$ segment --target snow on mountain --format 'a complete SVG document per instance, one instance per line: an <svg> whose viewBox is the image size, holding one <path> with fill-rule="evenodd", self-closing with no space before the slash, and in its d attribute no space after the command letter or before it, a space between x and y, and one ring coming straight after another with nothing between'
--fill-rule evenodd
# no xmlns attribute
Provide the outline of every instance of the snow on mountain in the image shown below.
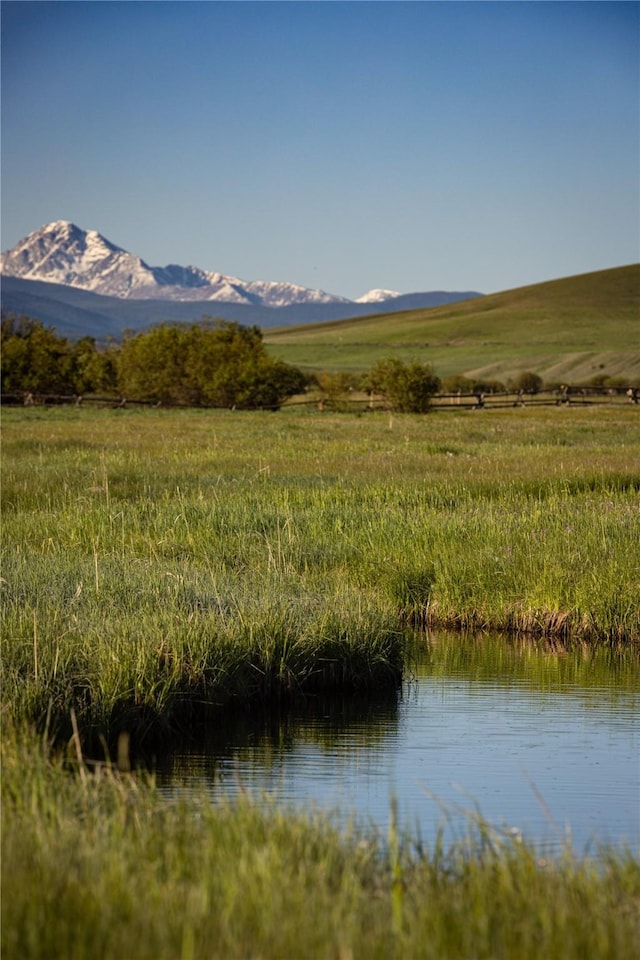
<svg viewBox="0 0 640 960"><path fill-rule="evenodd" d="M401 296L400 292L383 289L373 289L355 300L356 303L378 303Z"/></svg>
<svg viewBox="0 0 640 960"><path fill-rule="evenodd" d="M93 230L85 231L69 221L54 221L28 236L0 257L0 272L6 276L70 286L106 296L128 299L154 299L188 301L219 301L244 305L277 307L306 303L349 303L349 299L285 282L248 281L214 272L207 272L195 267L171 264L165 267L152 267L140 258L118 247Z"/></svg>
<svg viewBox="0 0 640 960"><path fill-rule="evenodd" d="M131 290L143 288L154 283L153 271L141 259L132 255L111 243L95 231L84 231L68 221L57 221L46 225L17 244L11 251L2 255L1 264L2 273L10 276L61 284L116 296L131 296Z"/></svg>
<svg viewBox="0 0 640 960"><path fill-rule="evenodd" d="M21 241L13 248L0 256L0 271L5 279L2 288L2 307L39 316L49 315L55 324L67 323L69 315L69 299L86 298L86 292L104 299L87 318L87 329L100 331L95 316L119 315L122 329L138 327L149 314L149 323L158 313L157 302L163 302L165 314L191 320L207 312L204 304L216 302L215 314L266 327L286 324L341 319L369 314L372 306L377 313L436 306L482 295L474 291L460 292L436 291L406 294L384 289L374 289L355 300L286 282L248 281L195 267L170 264L164 267L151 267L143 260L110 242L93 229L87 231L68 221L61 220L47 224ZM77 303L74 315L78 317L85 307Z"/></svg>
<svg viewBox="0 0 640 960"><path fill-rule="evenodd" d="M340 296L329 294L321 290L307 288L287 282L253 281L244 285L249 294L257 299L253 301L272 307L280 307L298 303L349 303L349 299Z"/></svg>

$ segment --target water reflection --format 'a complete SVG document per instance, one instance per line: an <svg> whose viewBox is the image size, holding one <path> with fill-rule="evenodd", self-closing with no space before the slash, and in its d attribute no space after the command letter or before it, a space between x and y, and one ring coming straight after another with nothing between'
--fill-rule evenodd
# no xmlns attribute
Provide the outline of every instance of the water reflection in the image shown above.
<svg viewBox="0 0 640 960"><path fill-rule="evenodd" d="M177 744L172 752L157 760L158 780L164 785L193 785L194 778L209 777L213 783L234 775L235 788L254 791L259 790L258 779L277 781L301 745L334 763L350 762L358 755L372 756L378 751L387 751L389 738L396 734L399 720L398 696L387 692L378 698L310 696L290 707L281 709L258 707L229 712L190 739ZM242 771L248 773L250 780L242 777ZM225 789L232 791L234 786L230 785Z"/></svg>
<svg viewBox="0 0 640 960"><path fill-rule="evenodd" d="M562 842L569 832L578 851L595 840L640 845L640 659L637 652L558 647L494 638L431 634L412 637L409 671L397 697L368 701L310 698L285 713L243 712L210 726L205 736L183 744L157 764L158 782L163 791L205 790L214 800L246 790L259 798L265 791L282 802L306 806L315 804L387 830L391 798L395 795L403 822L429 840L442 822L442 806L448 811L447 832L462 832L466 826L463 811L476 805L490 822L519 828L529 836L554 846Z"/></svg>

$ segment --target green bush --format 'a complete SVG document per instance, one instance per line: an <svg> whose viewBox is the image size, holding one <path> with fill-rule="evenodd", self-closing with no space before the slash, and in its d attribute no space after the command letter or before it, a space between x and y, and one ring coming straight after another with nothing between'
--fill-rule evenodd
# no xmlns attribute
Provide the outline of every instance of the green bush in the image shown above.
<svg viewBox="0 0 640 960"><path fill-rule="evenodd" d="M474 386L473 380L461 374L453 374L444 378L442 382L442 389L444 393L472 393Z"/></svg>
<svg viewBox="0 0 640 960"><path fill-rule="evenodd" d="M543 387L543 379L535 373L530 371L524 371L516 377L514 384L514 388L519 391L530 394L535 394L540 392Z"/></svg>
<svg viewBox="0 0 640 960"><path fill-rule="evenodd" d="M439 391L441 382L428 365L417 362L405 363L395 358L378 361L368 374L368 385L372 391L382 394L396 411L401 412L422 413L428 411L433 395Z"/></svg>
<svg viewBox="0 0 640 960"><path fill-rule="evenodd" d="M331 373L325 371L314 376L314 380L320 392L322 400L337 409L345 406L345 402L353 391L358 389L361 378L354 374L346 372Z"/></svg>
<svg viewBox="0 0 640 960"><path fill-rule="evenodd" d="M122 346L100 350L91 336L72 343L35 319L7 315L2 318L2 389L5 394L18 393L71 395L101 392L119 393L132 400L153 400L164 404L199 405L246 408L277 408L285 398L304 389L307 379L299 369L267 355L259 327L246 328L236 323L203 319L202 323L187 325L162 324L145 332L127 335Z"/></svg>
<svg viewBox="0 0 640 960"><path fill-rule="evenodd" d="M163 324L125 339L118 357L118 383L122 394L131 399L148 399L170 404L196 404L232 408L277 408L286 397L304 389L305 377L298 369L271 357L266 352L259 327L246 328L237 323L204 319L201 323L186 325Z"/></svg>
<svg viewBox="0 0 640 960"><path fill-rule="evenodd" d="M67 394L82 394L102 390L115 390L115 375L114 354L113 350L98 350L93 338L86 336L73 345L65 338L58 335L52 327L45 327L39 320L7 314L3 315L1 327L2 361L2 389L4 393Z"/></svg>

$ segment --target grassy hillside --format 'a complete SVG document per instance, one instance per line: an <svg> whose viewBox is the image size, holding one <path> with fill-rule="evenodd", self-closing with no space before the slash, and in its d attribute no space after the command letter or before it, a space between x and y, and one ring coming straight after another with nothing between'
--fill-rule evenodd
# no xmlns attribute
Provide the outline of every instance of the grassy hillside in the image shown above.
<svg viewBox="0 0 640 960"><path fill-rule="evenodd" d="M275 355L309 370L366 370L378 359L394 355L404 360L415 359L432 364L440 376L461 373L505 379L529 368L549 380L564 379L577 383L599 374L640 380L640 265L632 265L533 285L441 307L359 318L343 321L277 329L265 332L265 341Z"/></svg>

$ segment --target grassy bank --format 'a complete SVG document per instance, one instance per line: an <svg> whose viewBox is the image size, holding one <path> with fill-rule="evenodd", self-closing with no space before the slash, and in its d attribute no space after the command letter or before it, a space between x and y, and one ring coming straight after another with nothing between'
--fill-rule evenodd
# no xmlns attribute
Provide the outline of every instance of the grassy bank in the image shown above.
<svg viewBox="0 0 640 960"><path fill-rule="evenodd" d="M365 688L398 682L403 658L403 623L412 622L483 626L562 638L577 636L588 642L636 643L640 638L640 591L638 587L640 420L633 408L527 410L426 417L319 415L290 410L276 414L182 411L7 410L3 417L3 686L5 703L14 717L68 724L72 707L83 733L112 735L124 726L142 732L168 730L188 718L202 700L220 704L257 697L287 696L307 687Z"/></svg>
<svg viewBox="0 0 640 960"><path fill-rule="evenodd" d="M3 723L2 832L2 956L30 960L82 960L90 956L100 960L186 960L253 957L328 958L497 958L632 958L639 938L640 868L630 853L603 851L598 863L576 859L568 850L549 859L514 836L501 835L479 821L450 849L422 847L416 838L392 834L387 839L336 828L329 817L260 809L245 801L233 807L160 802L151 784L103 769L99 775L71 774L58 762L50 763L41 743Z"/></svg>
<svg viewBox="0 0 640 960"><path fill-rule="evenodd" d="M555 638L559 644L581 637L583 658L521 659L520 670L535 683L562 682L568 668L586 672L594 684L620 646L630 652L613 660L621 686L635 683L640 624L638 579L640 423L636 408L550 409L417 417L170 411L8 410L3 414L2 881L2 953L27 960L255 958L563 958L631 958L639 936L640 869L636 855L604 850L594 863L568 850L550 857L477 821L452 848L427 848L412 836L382 837L340 827L328 815L303 815L243 802L233 806L166 802L142 776L119 775L103 764L87 769L76 760L126 728L139 740L166 736L197 718L203 707L293 696L303 689L392 690L410 653L404 627L413 621L497 626ZM450 640L431 654L435 673L463 657L470 676L480 676L504 650ZM71 734L72 716L79 732L61 760L25 723L63 738Z"/></svg>

